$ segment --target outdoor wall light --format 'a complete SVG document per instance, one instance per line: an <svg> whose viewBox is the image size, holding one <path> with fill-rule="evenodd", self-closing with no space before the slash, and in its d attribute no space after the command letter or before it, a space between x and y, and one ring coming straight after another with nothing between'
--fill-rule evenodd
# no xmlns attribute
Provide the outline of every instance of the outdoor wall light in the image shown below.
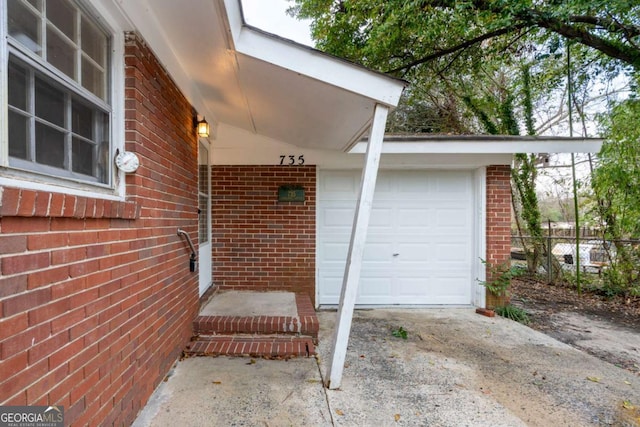
<svg viewBox="0 0 640 427"><path fill-rule="evenodd" d="M210 127L208 123L204 117L203 116L202 120L198 120L196 126L198 135L203 138L205 138L209 137L210 131Z"/></svg>

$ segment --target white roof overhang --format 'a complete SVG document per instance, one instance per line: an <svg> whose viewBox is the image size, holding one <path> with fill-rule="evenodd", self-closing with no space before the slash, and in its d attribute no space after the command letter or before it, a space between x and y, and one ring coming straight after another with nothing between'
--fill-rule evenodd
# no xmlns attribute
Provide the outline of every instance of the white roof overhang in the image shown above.
<svg viewBox="0 0 640 427"><path fill-rule="evenodd" d="M504 154L527 153L598 153L602 146L603 140L598 138L568 137L473 135L451 136L408 135L404 136L394 135L386 135L381 152L388 154ZM366 141L361 141L353 147L350 153L364 153L366 149Z"/></svg>
<svg viewBox="0 0 640 427"><path fill-rule="evenodd" d="M222 123L294 145L309 148L348 150L363 136L370 127L375 105L380 104L391 107L396 106L406 82L367 69L357 65L246 25L243 20L240 0L118 0L117 4L132 25L143 37L195 108L213 124Z"/></svg>

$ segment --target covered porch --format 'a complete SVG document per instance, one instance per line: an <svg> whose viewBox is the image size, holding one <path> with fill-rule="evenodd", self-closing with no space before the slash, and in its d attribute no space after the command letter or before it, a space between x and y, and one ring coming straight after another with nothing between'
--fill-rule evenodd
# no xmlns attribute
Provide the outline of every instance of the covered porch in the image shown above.
<svg viewBox="0 0 640 427"><path fill-rule="evenodd" d="M251 285L234 282L219 288L214 272L220 267L211 252L222 246L232 247L239 240L232 237L216 240L217 229L210 210L218 201L211 190L209 168L219 155L242 140L260 145L266 141L280 146L346 153L366 136L371 143L363 173L362 186L347 263L350 267L345 275L345 288L356 289L387 114L397 103L404 87L404 82L245 25L239 0L192 1L189 8L170 0L155 2L127 2L122 6L194 107L198 119L205 119L212 125L209 136L200 139L200 197L210 199L200 204L198 255L201 298L214 290L211 302L194 322L194 340L186 353L233 353L287 356L314 354L318 325L314 311L314 293L297 290L295 269L305 269L304 264L252 267L272 277L266 290L293 295L292 310L288 312L285 304L280 304L282 311L270 314L256 309L271 296L263 292L246 299L251 313L242 310L224 314L230 303L219 302L228 291L251 291ZM278 168L314 165L313 160L298 154L267 149L262 164ZM349 319L355 299L346 297L344 322L340 322L340 347L346 347ZM240 247L227 257L232 262L247 258ZM279 277L283 270L293 271L291 276ZM205 344L196 339L205 335L209 337ZM272 333L266 340L256 333ZM238 278L247 270L234 272ZM273 256L286 258L283 252ZM242 159L236 159L235 164L242 164Z"/></svg>

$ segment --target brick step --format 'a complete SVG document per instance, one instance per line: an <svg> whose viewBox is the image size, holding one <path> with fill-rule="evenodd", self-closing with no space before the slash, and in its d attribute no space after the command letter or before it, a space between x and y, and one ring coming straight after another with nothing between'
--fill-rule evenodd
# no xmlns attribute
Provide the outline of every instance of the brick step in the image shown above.
<svg viewBox="0 0 640 427"><path fill-rule="evenodd" d="M237 334L231 335L197 336L186 348L184 352L186 356L217 356L221 355L270 358L307 357L315 355L314 339L309 336L299 336L272 334L268 335L258 335Z"/></svg>
<svg viewBox="0 0 640 427"><path fill-rule="evenodd" d="M301 315L297 317L289 316L249 316L245 317L223 316L198 316L193 323L194 335L220 335L243 334L280 334L303 335L311 337L317 342L319 326L317 317L313 311L310 315Z"/></svg>

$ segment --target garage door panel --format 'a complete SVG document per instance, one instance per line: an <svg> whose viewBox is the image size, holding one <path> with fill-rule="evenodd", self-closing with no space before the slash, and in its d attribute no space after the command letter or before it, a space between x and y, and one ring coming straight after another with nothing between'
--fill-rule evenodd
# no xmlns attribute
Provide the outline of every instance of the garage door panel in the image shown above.
<svg viewBox="0 0 640 427"><path fill-rule="evenodd" d="M319 304L336 304L339 300L343 279L344 269L330 269L326 268L319 272L319 280L323 287L322 291L319 295Z"/></svg>
<svg viewBox="0 0 640 427"><path fill-rule="evenodd" d="M465 292L461 292L458 282L464 278L460 277L452 277L450 278L442 278L430 284L431 293L431 299L437 304L468 304L468 297Z"/></svg>
<svg viewBox="0 0 640 427"><path fill-rule="evenodd" d="M435 220L435 226L439 228L442 227L446 227L449 229L456 229L461 232L468 233L470 224L468 219L469 214L468 209L462 208L440 208L436 210Z"/></svg>
<svg viewBox="0 0 640 427"><path fill-rule="evenodd" d="M323 242L320 247L319 250L323 259L324 259L327 264L332 264L337 263L340 265L344 265L348 253L348 249L349 245L348 242Z"/></svg>
<svg viewBox="0 0 640 427"><path fill-rule="evenodd" d="M359 305L414 305L447 304L466 305L471 303L471 290L475 283L472 277L472 173L456 171L381 171L378 177L366 243L357 299ZM360 171L320 171L318 205L318 265L319 290L318 303L323 304L338 304L359 186Z"/></svg>
<svg viewBox="0 0 640 427"><path fill-rule="evenodd" d="M378 176L376 182L375 192L381 195L386 194L391 194L395 191L395 187L392 175L391 175L383 171Z"/></svg>
<svg viewBox="0 0 640 427"><path fill-rule="evenodd" d="M359 187L360 176L350 171L332 171L332 173L323 176L320 185L320 192L336 200L353 200L353 194L356 194Z"/></svg>
<svg viewBox="0 0 640 427"><path fill-rule="evenodd" d="M424 174L420 171L396 171L393 174L393 178L396 185L396 193L400 198L403 195L425 195L433 191L432 189L432 185L429 181L424 179Z"/></svg>
<svg viewBox="0 0 640 427"><path fill-rule="evenodd" d="M363 262L376 264L383 263L383 264L390 263L392 258L390 248L387 243L366 242L364 250Z"/></svg>
<svg viewBox="0 0 640 427"><path fill-rule="evenodd" d="M348 252L349 242L344 240L340 242L333 241L329 242L322 242L319 247L319 255L324 260L324 264L333 268L344 267ZM383 267L383 265L391 264L393 260L393 256L392 247L385 242L374 242L370 241L365 243L363 262L367 263L379 268Z"/></svg>
<svg viewBox="0 0 640 427"><path fill-rule="evenodd" d="M393 210L390 208L373 206L370 217L369 224L369 230L370 234L378 233L392 230L393 216ZM351 218L353 221L353 214Z"/></svg>
<svg viewBox="0 0 640 427"><path fill-rule="evenodd" d="M436 249L435 252L435 256L433 260L436 263L449 263L465 264L470 261L470 255L467 242L454 243L452 242L447 242L445 243L439 243L435 244Z"/></svg>
<svg viewBox="0 0 640 427"><path fill-rule="evenodd" d="M353 208L343 207L333 207L324 209L323 214L321 226L326 230L330 232L332 228L347 228L350 230L353 224L354 210Z"/></svg>
<svg viewBox="0 0 640 427"><path fill-rule="evenodd" d="M423 303L424 299L428 299L430 293L431 293L428 285L429 279L428 277L400 277L395 280L397 285L396 292L396 299L407 299L407 298L415 303Z"/></svg>
<svg viewBox="0 0 640 427"><path fill-rule="evenodd" d="M434 255L431 245L427 243L418 242L414 243L406 242L404 243L399 243L395 246L396 250L394 258L398 264L406 265L407 264L416 264L423 267L433 260L434 260Z"/></svg>
<svg viewBox="0 0 640 427"><path fill-rule="evenodd" d="M409 229L413 230L416 228L429 228L433 226L433 210L425 207L409 207L405 208L397 208L398 230Z"/></svg>
<svg viewBox="0 0 640 427"><path fill-rule="evenodd" d="M358 295L359 299L366 297L378 298L387 297L392 291L392 277L383 277L380 275L373 277L367 277L367 275L362 275L360 285L358 291Z"/></svg>
<svg viewBox="0 0 640 427"><path fill-rule="evenodd" d="M459 198L454 195L468 193L471 185L470 181L467 176L458 172L451 172L441 171L436 177L434 181L435 183L435 192L439 194L441 197L450 198Z"/></svg>

